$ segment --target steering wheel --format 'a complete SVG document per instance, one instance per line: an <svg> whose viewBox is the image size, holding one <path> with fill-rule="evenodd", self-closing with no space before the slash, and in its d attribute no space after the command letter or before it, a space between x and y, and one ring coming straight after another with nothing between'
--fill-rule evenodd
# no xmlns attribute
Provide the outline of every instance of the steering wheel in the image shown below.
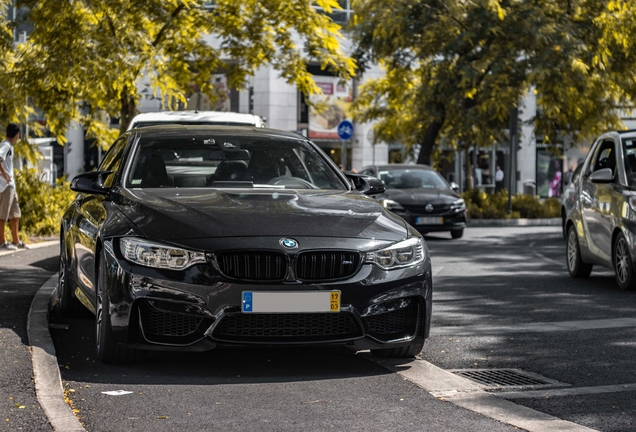
<svg viewBox="0 0 636 432"><path fill-rule="evenodd" d="M274 185L283 185L287 187L295 188L308 189L316 189L316 186L309 182L301 178L290 176L281 176L271 179L267 184Z"/></svg>

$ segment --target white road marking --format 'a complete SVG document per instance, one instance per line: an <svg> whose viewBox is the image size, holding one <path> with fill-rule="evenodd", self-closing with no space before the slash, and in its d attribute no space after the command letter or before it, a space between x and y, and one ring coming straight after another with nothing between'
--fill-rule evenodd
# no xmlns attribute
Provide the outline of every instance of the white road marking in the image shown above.
<svg viewBox="0 0 636 432"><path fill-rule="evenodd" d="M366 355L366 357L373 361L400 375L433 395L445 401L504 423L512 425L531 432L563 431L574 432L594 431L594 430L517 404L484 391L479 387L468 380L437 367L428 362L418 359L376 359Z"/></svg>
<svg viewBox="0 0 636 432"><path fill-rule="evenodd" d="M436 267L432 268L432 276L435 276L445 267L441 266L440 267Z"/></svg>
<svg viewBox="0 0 636 432"><path fill-rule="evenodd" d="M486 335L494 335L514 333L543 332L568 331L619 328L636 327L636 318L616 318L614 319L582 320L574 321L550 322L540 322L523 324L505 325L479 325L455 327L450 326L446 327L431 327L431 336L463 336Z"/></svg>

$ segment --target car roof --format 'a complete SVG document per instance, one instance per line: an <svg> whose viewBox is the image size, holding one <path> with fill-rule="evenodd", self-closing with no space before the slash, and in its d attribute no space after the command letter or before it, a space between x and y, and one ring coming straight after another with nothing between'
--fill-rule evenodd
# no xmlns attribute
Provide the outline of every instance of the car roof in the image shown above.
<svg viewBox="0 0 636 432"><path fill-rule="evenodd" d="M429 165L417 164L388 164L386 165L378 165L374 166L379 170L400 169L413 169L434 170ZM362 168L365 169L369 167L367 167Z"/></svg>
<svg viewBox="0 0 636 432"><path fill-rule="evenodd" d="M208 137L212 134L221 135L227 135L237 137L258 137L301 140L307 141L307 138L295 132L268 128L239 126L231 126L205 125L163 124L136 128L128 133L148 139L177 137L181 138L195 136Z"/></svg>
<svg viewBox="0 0 636 432"><path fill-rule="evenodd" d="M129 126L128 130L135 128L137 123L146 123L151 122L164 123L183 123L190 122L197 123L204 122L235 123L238 125L253 125L259 127L263 127L264 123L261 117L253 114L215 111L196 111L191 110L187 111L169 111L149 112L136 115L132 120Z"/></svg>

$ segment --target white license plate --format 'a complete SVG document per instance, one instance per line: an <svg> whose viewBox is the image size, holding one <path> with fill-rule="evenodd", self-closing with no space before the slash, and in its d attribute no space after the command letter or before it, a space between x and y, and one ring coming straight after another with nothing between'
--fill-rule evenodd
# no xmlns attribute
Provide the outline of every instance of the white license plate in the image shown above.
<svg viewBox="0 0 636 432"><path fill-rule="evenodd" d="M295 313L330 312L340 312L340 291L316 291L294 292L264 292L244 291L242 294L242 312L247 313Z"/></svg>
<svg viewBox="0 0 636 432"><path fill-rule="evenodd" d="M416 225L442 225L444 222L443 217L416 217L415 221Z"/></svg>

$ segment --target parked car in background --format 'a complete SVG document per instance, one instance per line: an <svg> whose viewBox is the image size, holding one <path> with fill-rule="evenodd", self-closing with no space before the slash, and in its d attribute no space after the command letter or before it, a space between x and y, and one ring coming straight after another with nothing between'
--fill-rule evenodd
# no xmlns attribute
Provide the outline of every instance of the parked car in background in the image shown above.
<svg viewBox="0 0 636 432"><path fill-rule="evenodd" d="M578 183L575 189L574 205L567 217L566 224L567 237L566 248L567 265L570 277L588 277L594 264L614 269L616 281L619 288L624 290L636 288L636 273L635 269L636 253L636 131L607 132L595 141L582 166Z"/></svg>
<svg viewBox="0 0 636 432"><path fill-rule="evenodd" d="M57 296L61 313L71 316L82 305L94 313L97 359L113 364L134 361L146 350L202 351L221 345L343 344L366 350L377 356L410 357L420 353L430 330L432 299L431 263L425 240L416 230L367 195L385 191L379 179L352 174L348 179L319 147L296 133L264 128L166 125L135 129L123 134L111 147L97 171L80 174L70 184L79 195L65 213L61 225L61 251Z"/></svg>
<svg viewBox="0 0 636 432"><path fill-rule="evenodd" d="M159 125L172 124L195 125L213 125L267 127L264 121L259 115L241 113L212 111L167 111L149 112L136 115L132 120L127 130L141 127Z"/></svg>
<svg viewBox="0 0 636 432"><path fill-rule="evenodd" d="M581 163L576 168L568 182L567 182L560 198L561 206L562 231L565 240L567 237L566 222L569 214L575 206L577 196L579 179L583 164Z"/></svg>
<svg viewBox="0 0 636 432"><path fill-rule="evenodd" d="M376 195L376 199L380 200L387 209L400 216L419 231L423 233L449 231L453 239L461 238L466 224L466 206L464 201L457 192L458 188L454 183L455 189L437 172L427 165L395 164L376 166L367 166L359 170L361 174L374 176L382 180L386 189L384 194Z"/></svg>

